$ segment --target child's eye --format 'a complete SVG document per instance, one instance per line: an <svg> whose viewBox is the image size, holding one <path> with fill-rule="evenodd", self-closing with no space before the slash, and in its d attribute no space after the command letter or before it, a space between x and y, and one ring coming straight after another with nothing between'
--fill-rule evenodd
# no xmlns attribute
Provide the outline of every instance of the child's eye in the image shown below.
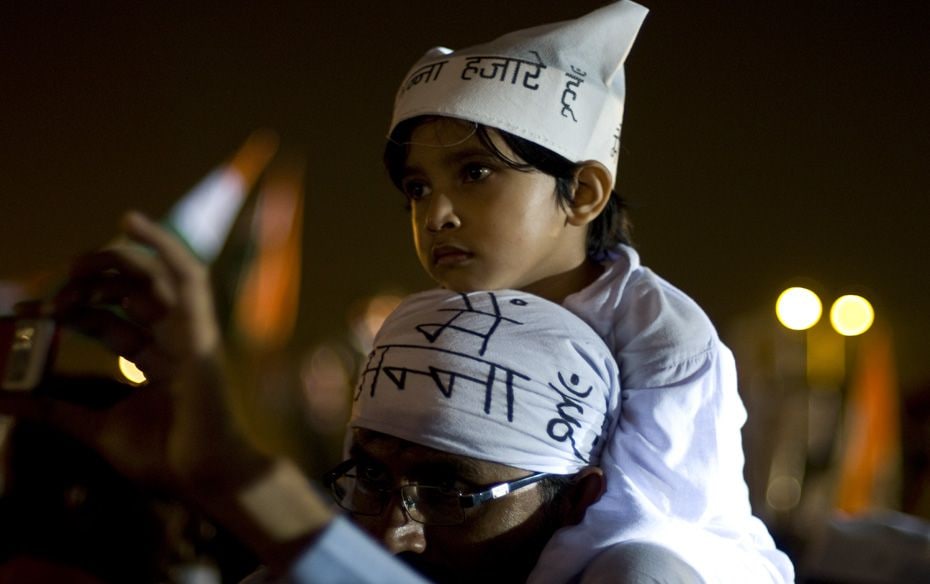
<svg viewBox="0 0 930 584"><path fill-rule="evenodd" d="M484 165L476 163L472 163L464 166L462 170L462 175L465 182L477 182L485 179L491 174L492 169Z"/></svg>
<svg viewBox="0 0 930 584"><path fill-rule="evenodd" d="M408 199L412 201L418 201L420 200L429 194L429 187L421 180L408 179L403 181L401 185L401 190Z"/></svg>

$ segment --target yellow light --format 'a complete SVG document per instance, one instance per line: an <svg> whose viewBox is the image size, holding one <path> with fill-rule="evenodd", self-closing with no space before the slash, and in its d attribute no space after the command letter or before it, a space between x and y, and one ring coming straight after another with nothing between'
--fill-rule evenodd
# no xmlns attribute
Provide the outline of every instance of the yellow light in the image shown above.
<svg viewBox="0 0 930 584"><path fill-rule="evenodd" d="M785 290L778 296L775 309L778 320L786 327L793 330L804 330L810 328L818 322L822 313L822 305L818 296L811 290L800 287L793 287Z"/></svg>
<svg viewBox="0 0 930 584"><path fill-rule="evenodd" d="M137 385L144 383L146 380L144 373L132 362L120 355L118 363L120 372L130 383Z"/></svg>
<svg viewBox="0 0 930 584"><path fill-rule="evenodd" d="M837 299L833 304L830 311L830 320L833 327L839 334L846 336L857 336L867 331L874 322L874 311L867 299L857 295L844 295Z"/></svg>

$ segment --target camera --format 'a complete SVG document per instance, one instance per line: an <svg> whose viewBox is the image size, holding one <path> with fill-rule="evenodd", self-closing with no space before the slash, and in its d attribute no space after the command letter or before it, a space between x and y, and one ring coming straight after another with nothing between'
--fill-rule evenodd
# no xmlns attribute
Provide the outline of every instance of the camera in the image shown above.
<svg viewBox="0 0 930 584"><path fill-rule="evenodd" d="M28 317L6 316L0 318L0 388L7 391L28 392L36 388L42 381L48 370L57 346L58 328L53 319L44 317Z"/></svg>

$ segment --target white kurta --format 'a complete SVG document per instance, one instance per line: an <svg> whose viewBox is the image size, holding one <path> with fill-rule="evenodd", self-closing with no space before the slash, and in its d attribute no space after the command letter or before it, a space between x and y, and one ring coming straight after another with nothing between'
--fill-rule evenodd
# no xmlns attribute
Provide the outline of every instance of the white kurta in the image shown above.
<svg viewBox="0 0 930 584"><path fill-rule="evenodd" d="M564 582L581 572L597 554L616 543L638 540L664 544L696 568L708 582L792 582L795 575L788 557L776 549L764 524L752 515L743 469L741 429L747 418L738 390L733 354L720 340L709 318L693 300L641 264L636 250L622 245L605 261L605 273L587 288L566 298L564 306L586 321L608 343L619 365L621 380L621 413L614 435L602 460L609 491L588 511L582 524L559 531L549 543L530 579L530 583Z"/></svg>

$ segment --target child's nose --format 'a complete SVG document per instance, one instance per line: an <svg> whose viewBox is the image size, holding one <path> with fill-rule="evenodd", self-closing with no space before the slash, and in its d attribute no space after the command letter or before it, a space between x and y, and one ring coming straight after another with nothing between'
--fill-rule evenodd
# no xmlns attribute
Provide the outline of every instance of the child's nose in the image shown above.
<svg viewBox="0 0 930 584"><path fill-rule="evenodd" d="M462 223L455 212L451 199L442 192L437 192L430 197L429 206L426 218L426 227L430 232L437 233L445 230L458 228Z"/></svg>

